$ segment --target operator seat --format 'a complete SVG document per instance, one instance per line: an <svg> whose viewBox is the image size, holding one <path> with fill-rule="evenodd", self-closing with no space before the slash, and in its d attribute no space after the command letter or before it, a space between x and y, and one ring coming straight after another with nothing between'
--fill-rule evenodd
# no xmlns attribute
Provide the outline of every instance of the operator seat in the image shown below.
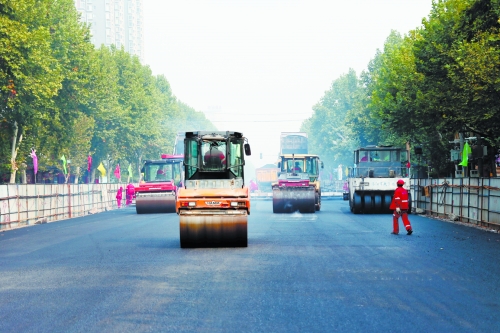
<svg viewBox="0 0 500 333"><path fill-rule="evenodd" d="M206 167L207 169L216 170L221 170L222 168L222 164L221 160L219 156L208 156L206 160Z"/></svg>

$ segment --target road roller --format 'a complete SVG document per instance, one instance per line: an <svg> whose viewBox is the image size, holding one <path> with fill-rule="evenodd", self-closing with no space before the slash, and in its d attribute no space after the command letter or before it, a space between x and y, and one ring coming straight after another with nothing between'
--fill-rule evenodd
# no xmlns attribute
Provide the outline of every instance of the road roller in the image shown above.
<svg viewBox="0 0 500 333"><path fill-rule="evenodd" d="M321 206L321 188L319 178L319 169L324 166L317 155L305 154L285 154L280 156L280 161L277 163L280 170L278 177L278 182L273 184L272 188L273 192L273 213L292 213L298 211L302 213L313 213L320 210Z"/></svg>
<svg viewBox="0 0 500 333"><path fill-rule="evenodd" d="M143 177L139 184L135 189L136 199L136 214L157 213L176 213L175 207L176 195L178 187L182 185L183 181L182 171L183 155L174 155L162 154L160 160L145 160L141 171Z"/></svg>
<svg viewBox="0 0 500 333"><path fill-rule="evenodd" d="M184 186L179 189L177 195L176 210L180 220L180 248L217 247L247 247L247 222L250 211L250 199L249 188L245 186L244 175L245 156L251 155L250 146L241 132L219 131L215 132L203 131L185 133L184 144L184 167L185 179Z"/></svg>
<svg viewBox="0 0 500 333"><path fill-rule="evenodd" d="M377 146L376 145L359 148L354 151L354 167L349 168L348 185L348 197L350 209L354 214L390 213L392 212L389 208L396 185L397 179L402 179L406 182L404 186L409 192L409 171L408 167L409 155L409 151L403 148L388 146ZM410 207L409 211L411 211L411 196L409 199Z"/></svg>

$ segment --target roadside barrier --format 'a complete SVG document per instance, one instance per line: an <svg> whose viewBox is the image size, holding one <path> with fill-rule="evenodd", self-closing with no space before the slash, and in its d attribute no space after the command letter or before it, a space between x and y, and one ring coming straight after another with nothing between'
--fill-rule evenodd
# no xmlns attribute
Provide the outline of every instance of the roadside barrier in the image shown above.
<svg viewBox="0 0 500 333"><path fill-rule="evenodd" d="M0 230L11 229L34 224L44 223L96 213L117 208L116 192L122 186L124 190L127 184L109 183L103 184L14 184L0 185ZM123 203L125 200L125 193L123 193Z"/></svg>
<svg viewBox="0 0 500 333"><path fill-rule="evenodd" d="M500 231L500 178L487 178L472 177L468 178L411 179L412 199L414 203L413 207L416 213L440 217L488 228L493 230Z"/></svg>

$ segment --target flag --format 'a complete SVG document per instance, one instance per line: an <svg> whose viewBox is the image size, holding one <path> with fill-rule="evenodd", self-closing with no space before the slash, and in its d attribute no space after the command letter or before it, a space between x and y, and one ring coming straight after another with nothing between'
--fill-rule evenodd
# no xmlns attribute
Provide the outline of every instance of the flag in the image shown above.
<svg viewBox="0 0 500 333"><path fill-rule="evenodd" d="M117 165L114 172L115 177L119 180L120 180L121 176L120 167L118 163Z"/></svg>
<svg viewBox="0 0 500 333"><path fill-rule="evenodd" d="M99 166L98 165L97 170L99 170L101 174L102 177L105 177L106 175L106 170L103 164L102 165L102 161Z"/></svg>
<svg viewBox="0 0 500 333"><path fill-rule="evenodd" d="M471 148L467 142L464 145L462 155L462 162L458 164L465 167L469 166L468 165L468 155L473 152L472 151Z"/></svg>
<svg viewBox="0 0 500 333"><path fill-rule="evenodd" d="M65 157L63 154L62 157L59 159L62 160L63 166L64 174L67 174L67 170L66 166L67 162Z"/></svg>
<svg viewBox="0 0 500 333"><path fill-rule="evenodd" d="M132 168L131 164L129 164L128 169L127 169L129 177L132 178Z"/></svg>
<svg viewBox="0 0 500 333"><path fill-rule="evenodd" d="M38 170L38 163L37 159L36 150L34 149L32 149L30 156L32 157L33 161L34 170L34 174L36 175Z"/></svg>
<svg viewBox="0 0 500 333"><path fill-rule="evenodd" d="M92 158L90 154L88 156L87 162L88 160L88 165L87 169L89 173L90 172L92 164Z"/></svg>

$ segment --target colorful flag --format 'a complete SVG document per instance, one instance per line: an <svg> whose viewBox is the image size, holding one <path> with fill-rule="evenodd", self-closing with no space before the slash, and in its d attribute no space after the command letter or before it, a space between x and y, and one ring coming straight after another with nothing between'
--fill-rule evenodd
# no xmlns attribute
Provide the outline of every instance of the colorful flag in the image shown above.
<svg viewBox="0 0 500 333"><path fill-rule="evenodd" d="M92 164L92 158L90 154L88 156L87 162L88 160L88 169L87 167L88 172L90 172Z"/></svg>
<svg viewBox="0 0 500 333"><path fill-rule="evenodd" d="M98 165L97 170L99 170L101 174L102 177L105 177L106 175L106 170L103 164L102 165L102 161L99 166Z"/></svg>
<svg viewBox="0 0 500 333"><path fill-rule="evenodd" d="M468 165L468 155L473 152L472 151L471 148L467 142L464 145L463 151L462 154L462 162L458 164L465 167L469 166Z"/></svg>
<svg viewBox="0 0 500 333"><path fill-rule="evenodd" d="M127 169L129 177L132 178L132 168L131 164L129 164L128 169Z"/></svg>
<svg viewBox="0 0 500 333"><path fill-rule="evenodd" d="M38 170L38 163L37 159L36 150L34 149L32 149L30 156L32 157L33 161L34 170L34 174L36 175Z"/></svg>
<svg viewBox="0 0 500 333"><path fill-rule="evenodd" d="M118 163L117 165L114 172L115 177L119 180L120 180L121 176L120 167Z"/></svg>
<svg viewBox="0 0 500 333"><path fill-rule="evenodd" d="M67 163L66 159L64 155L61 155L63 156L59 159L62 160L63 166L64 174L67 174L67 169L66 167Z"/></svg>

